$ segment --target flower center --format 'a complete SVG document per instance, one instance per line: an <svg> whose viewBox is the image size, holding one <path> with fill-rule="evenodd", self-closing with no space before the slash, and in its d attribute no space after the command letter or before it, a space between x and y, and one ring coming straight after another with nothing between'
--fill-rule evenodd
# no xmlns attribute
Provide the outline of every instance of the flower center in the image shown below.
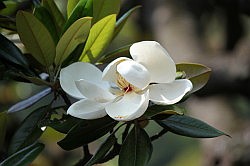
<svg viewBox="0 0 250 166"><path fill-rule="evenodd" d="M117 82L116 82L118 87L124 92L122 93L128 93L134 91L136 92L138 88L135 87L124 79L117 71Z"/></svg>

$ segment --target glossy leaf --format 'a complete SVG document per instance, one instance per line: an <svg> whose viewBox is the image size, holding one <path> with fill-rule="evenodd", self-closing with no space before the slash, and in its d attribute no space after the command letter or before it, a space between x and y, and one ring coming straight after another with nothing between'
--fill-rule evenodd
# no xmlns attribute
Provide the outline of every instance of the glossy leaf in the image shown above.
<svg viewBox="0 0 250 166"><path fill-rule="evenodd" d="M22 101L17 103L9 108L8 113L12 113L20 111L27 108L31 106L46 96L52 92L52 89L51 88L47 88L38 93Z"/></svg>
<svg viewBox="0 0 250 166"><path fill-rule="evenodd" d="M35 110L24 119L18 129L13 136L11 140L11 142L8 151L9 154L13 154L23 148L32 144L37 141L37 140L41 135L43 132L40 128L38 124L44 117L47 112L48 107L46 106L44 106L40 108L36 110Z"/></svg>
<svg viewBox="0 0 250 166"><path fill-rule="evenodd" d="M116 25L114 33L114 37L116 37L122 29L127 21L128 19L134 11L141 7L142 6L136 6L134 7L128 11L120 18L119 19L116 23Z"/></svg>
<svg viewBox="0 0 250 166"><path fill-rule="evenodd" d="M53 40L49 32L43 24L33 15L27 12L21 11L17 12L16 21L17 30L21 40L24 44L27 49L33 56L37 61L47 67L48 67L53 63L55 55L55 45Z"/></svg>
<svg viewBox="0 0 250 166"><path fill-rule="evenodd" d="M47 8L51 15L53 19L57 29L58 34L60 34L62 31L62 29L65 23L65 19L63 15L57 6L54 0L43 0L43 4L45 8Z"/></svg>
<svg viewBox="0 0 250 166"><path fill-rule="evenodd" d="M71 14L64 26L63 31L64 32L77 20L83 17L90 16L92 15L89 15L89 11L87 10L93 10L89 8L92 6L90 5L92 2L92 0L79 0L79 1L71 13Z"/></svg>
<svg viewBox="0 0 250 166"><path fill-rule="evenodd" d="M71 25L63 35L59 41L56 47L56 51L55 64L61 64L70 54L79 44L85 42L88 36L90 30L91 22L91 18L89 17L85 17L78 20Z"/></svg>
<svg viewBox="0 0 250 166"><path fill-rule="evenodd" d="M104 50L107 47L113 36L114 29L115 27L116 15L110 15L95 23L90 30L90 33L88 38L83 52L80 58L81 61L86 62L95 62L98 60L97 59Z"/></svg>
<svg viewBox="0 0 250 166"><path fill-rule="evenodd" d="M46 8L42 6L39 6L35 8L34 13L35 17L39 19L48 30L49 31L51 36L52 36L54 43L57 43L59 39L58 32L57 33L57 28L53 19L49 12Z"/></svg>
<svg viewBox="0 0 250 166"><path fill-rule="evenodd" d="M156 115L162 114L166 115L167 113L167 115L176 114L183 115L185 111L186 110L182 108L174 105L151 105L153 106L149 106L147 110L144 114L144 116L150 118Z"/></svg>
<svg viewBox="0 0 250 166"><path fill-rule="evenodd" d="M14 44L14 43L9 40L4 36L1 33L0 36L0 59L8 62L14 64L21 66L25 68L29 67L28 66L28 63L26 58L25 58L20 50Z"/></svg>
<svg viewBox="0 0 250 166"><path fill-rule="evenodd" d="M102 159L104 158L102 157L106 157L105 156L111 148L117 141L117 139L114 134L112 134L104 141L106 142L103 142L99 148L93 156L88 162L88 163L85 164L85 166L91 166L97 163Z"/></svg>
<svg viewBox="0 0 250 166"><path fill-rule="evenodd" d="M189 137L200 138L210 138L219 136L223 135L227 135L211 126L206 123L194 118L183 115L171 115L171 116L163 120L159 120L156 122L164 128L176 134Z"/></svg>
<svg viewBox="0 0 250 166"><path fill-rule="evenodd" d="M3 147L5 139L6 130L7 124L7 116L6 112L0 112L0 149L3 149Z"/></svg>
<svg viewBox="0 0 250 166"><path fill-rule="evenodd" d="M153 147L152 146L150 139L148 135L144 129L138 127L134 127L130 132L123 143L121 149L119 156L119 166L143 166L147 165L147 164L151 157Z"/></svg>
<svg viewBox="0 0 250 166"><path fill-rule="evenodd" d="M44 144L38 143L34 144L33 144L18 151L12 155L10 156L2 162L0 164L2 166L23 166L28 165L41 153L44 148Z"/></svg>
<svg viewBox="0 0 250 166"><path fill-rule="evenodd" d="M79 1L80 0L68 0L67 7L67 17L69 18L72 12L76 6Z"/></svg>
<svg viewBox="0 0 250 166"><path fill-rule="evenodd" d="M100 119L84 121L81 123L80 123L70 130L69 132L64 139L58 142L59 146L63 148L65 150L72 150L79 147L87 144L94 141L109 132L117 123L117 122L108 117L103 117L105 118L100 118Z"/></svg>
<svg viewBox="0 0 250 166"><path fill-rule="evenodd" d="M120 10L121 0L93 0L93 24L97 22L105 17L109 15L114 14L118 15L118 14Z"/></svg>
<svg viewBox="0 0 250 166"><path fill-rule="evenodd" d="M102 56L100 60L98 61L105 63L109 63L115 59L122 56L124 57L129 55L129 49L132 44L128 45L127 45L117 49Z"/></svg>
<svg viewBox="0 0 250 166"><path fill-rule="evenodd" d="M182 63L180 64L176 64L177 71L183 72L185 76L185 78L189 79L192 83L193 85L193 89L188 93L193 93L197 91L203 87L207 82L209 78L211 73L211 69L205 66L198 64L186 63Z"/></svg>

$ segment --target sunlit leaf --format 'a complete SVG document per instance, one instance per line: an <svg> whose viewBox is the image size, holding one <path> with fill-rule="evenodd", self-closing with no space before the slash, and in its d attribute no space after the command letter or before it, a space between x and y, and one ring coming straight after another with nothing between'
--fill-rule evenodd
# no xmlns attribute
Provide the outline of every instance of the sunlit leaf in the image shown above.
<svg viewBox="0 0 250 166"><path fill-rule="evenodd" d="M9 40L1 34L0 35L0 59L4 59L12 63L19 65L23 67L28 67L28 63L26 58L23 55L19 49L19 48L16 47L14 43Z"/></svg>
<svg viewBox="0 0 250 166"><path fill-rule="evenodd" d="M94 141L109 132L117 123L117 122L108 117L103 117L105 118L102 118L94 120L85 120L80 123L70 130L69 132L64 139L58 142L58 145L64 149L65 150L72 150L79 147L87 144Z"/></svg>
<svg viewBox="0 0 250 166"><path fill-rule="evenodd" d="M151 157L152 151L153 148L149 137L145 130L139 127L134 127L130 132L123 143L121 149L119 156L119 166L143 166L147 165L147 164Z"/></svg>
<svg viewBox="0 0 250 166"><path fill-rule="evenodd" d="M80 0L68 0L67 7L67 17L70 17L71 14L74 9L79 1Z"/></svg>
<svg viewBox="0 0 250 166"><path fill-rule="evenodd" d="M65 23L65 19L63 15L57 6L54 0L43 0L43 4L45 8L47 8L52 16L54 21L57 28L57 31L59 35L62 31L62 29Z"/></svg>
<svg viewBox="0 0 250 166"><path fill-rule="evenodd" d="M108 152L115 143L116 143L117 139L114 134L112 134L104 141L106 142L103 142L99 148L93 156L88 162L88 163L85 164L85 166L93 166L91 165L95 164L103 158Z"/></svg>
<svg viewBox="0 0 250 166"><path fill-rule="evenodd" d="M59 41L56 47L56 51L55 64L61 64L79 44L84 42L87 38L90 30L91 22L91 18L89 17L85 17L78 20L71 25L63 35Z"/></svg>
<svg viewBox="0 0 250 166"><path fill-rule="evenodd" d="M38 93L22 101L17 103L9 108L8 113L13 113L19 111L20 111L27 108L31 106L46 96L52 92L52 89L51 88L47 88Z"/></svg>
<svg viewBox="0 0 250 166"><path fill-rule="evenodd" d="M100 60L98 61L105 63L109 63L115 59L122 56L125 57L125 56L129 56L129 49L132 44L128 45L127 45L117 49L102 56Z"/></svg>
<svg viewBox="0 0 250 166"><path fill-rule="evenodd" d="M171 116L163 120L157 120L157 123L163 127L164 128L176 134L185 136L189 137L200 138L208 138L217 137L223 135L227 135L204 122L194 118L188 117L190 116L180 115L171 115Z"/></svg>
<svg viewBox="0 0 250 166"><path fill-rule="evenodd" d="M40 128L38 124L44 117L47 112L48 107L46 106L44 106L40 108L36 110L35 110L24 119L18 129L13 136L11 140L11 142L8 151L9 154L12 154L18 151L23 148L32 144L37 141L38 137L39 138L43 132Z"/></svg>
<svg viewBox="0 0 250 166"><path fill-rule="evenodd" d="M141 7L142 6L136 6L134 7L128 11L120 18L119 19L116 23L115 31L114 32L114 36L113 38L117 36L124 26L128 19L134 11Z"/></svg>
<svg viewBox="0 0 250 166"><path fill-rule="evenodd" d="M86 62L95 62L100 55L108 45L112 38L115 26L116 16L117 15L110 15L95 23L90 30L90 33L88 38L83 52L80 58L81 61Z"/></svg>
<svg viewBox="0 0 250 166"><path fill-rule="evenodd" d="M91 12L88 10L93 10L91 9L92 7L92 0L79 0L79 1L71 13L71 14L68 19L64 26L63 31L64 32L77 20L83 17L90 16L90 17L93 15L88 14Z"/></svg>
<svg viewBox="0 0 250 166"><path fill-rule="evenodd" d="M3 149L3 147L5 139L6 130L7 124L7 116L6 112L0 112L0 149Z"/></svg>
<svg viewBox="0 0 250 166"><path fill-rule="evenodd" d="M93 22L92 22L93 24L97 22L105 17L109 15L114 14L118 15L118 14L120 10L120 4L121 4L120 0L93 0Z"/></svg>
<svg viewBox="0 0 250 166"><path fill-rule="evenodd" d="M200 64L186 63L179 63L181 64L176 64L177 71L183 72L185 77L185 78L189 79L192 83L193 84L193 88L190 93L192 93L199 90L200 89L206 84L209 78L211 73L211 69L205 66Z"/></svg>
<svg viewBox="0 0 250 166"><path fill-rule="evenodd" d="M2 166L22 166L29 165L41 152L44 148L44 144L38 143L31 145L24 148L18 151L12 155L10 156L2 162L0 164Z"/></svg>
<svg viewBox="0 0 250 166"><path fill-rule="evenodd" d="M47 29L50 33L50 34L52 37L54 41L54 43L57 43L59 39L59 37L55 23L49 12L46 8L42 6L39 6L35 8L34 13L35 17L39 19Z"/></svg>
<svg viewBox="0 0 250 166"><path fill-rule="evenodd" d="M21 40L30 53L31 53L36 60L45 66L49 67L53 62L54 61L55 53L55 45L53 40L49 32L41 22L33 15L27 12L21 11L17 12L16 21L17 30Z"/></svg>

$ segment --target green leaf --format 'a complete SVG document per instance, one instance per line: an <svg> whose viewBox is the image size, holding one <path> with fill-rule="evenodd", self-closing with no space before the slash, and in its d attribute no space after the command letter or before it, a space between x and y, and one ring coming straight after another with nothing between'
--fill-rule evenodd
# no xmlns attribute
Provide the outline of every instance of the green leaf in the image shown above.
<svg viewBox="0 0 250 166"><path fill-rule="evenodd" d="M99 61L99 62L108 63L109 63L115 59L122 56L128 56L129 54L129 49L132 44L130 44L125 46L124 46L115 50L104 55L103 55Z"/></svg>
<svg viewBox="0 0 250 166"><path fill-rule="evenodd" d="M0 112L0 149L3 149L3 147L5 139L6 130L7 124L7 116L6 112Z"/></svg>
<svg viewBox="0 0 250 166"><path fill-rule="evenodd" d="M43 4L45 8L47 8L50 13L50 14L52 17L56 26L58 34L60 34L62 31L62 29L65 23L65 19L63 15L57 6L54 0L43 0Z"/></svg>
<svg viewBox="0 0 250 166"><path fill-rule="evenodd" d="M188 93L193 93L197 91L203 87L207 82L209 78L211 73L211 69L203 65L190 63L179 63L181 64L176 64L177 71L182 72L184 73L185 77L185 78L189 79L192 83L193 85L193 89Z"/></svg>
<svg viewBox="0 0 250 166"><path fill-rule="evenodd" d="M25 68L28 68L28 63L27 59L23 56L22 52L20 51L18 47L16 47L14 43L9 40L4 36L1 33L0 36L0 59L6 61L8 62L6 63L11 63L16 65L21 66Z"/></svg>
<svg viewBox="0 0 250 166"><path fill-rule="evenodd" d="M94 141L99 138L101 137L113 129L113 128L117 123L117 122L110 118L106 116L106 117L94 120L86 120L81 122L71 129L64 139L58 142L58 145L64 149L65 150L72 150L79 147L87 144Z"/></svg>
<svg viewBox="0 0 250 166"><path fill-rule="evenodd" d="M24 44L25 46L28 50L38 62L47 67L49 67L53 63L55 55L55 45L51 36L49 32L43 24L33 15L27 12L21 11L17 12L16 21L17 30L21 40Z"/></svg>
<svg viewBox="0 0 250 166"><path fill-rule="evenodd" d="M92 0L79 0L79 1L72 12L72 13L65 24L64 29L63 27L63 32L64 32L77 20L83 17L89 16L93 16L91 15L89 15L89 10L93 10L91 8Z"/></svg>
<svg viewBox="0 0 250 166"><path fill-rule="evenodd" d="M48 107L46 106L42 106L44 107L38 108L39 109L33 111L32 113L27 116L18 129L13 136L11 140L11 142L8 151L9 154L13 154L23 148L32 144L37 141L37 140L41 135L43 132L38 125L42 118L44 118L44 117L47 112Z"/></svg>
<svg viewBox="0 0 250 166"><path fill-rule="evenodd" d="M97 22L107 16L112 14L116 14L117 15L119 13L120 9L121 1L119 0L93 0L93 22L92 22L93 24Z"/></svg>
<svg viewBox="0 0 250 166"><path fill-rule="evenodd" d="M156 122L164 128L176 134L189 137L200 138L210 138L219 136L223 135L227 135L226 134L203 122L197 119L193 118L183 115L171 115L171 116L163 120L157 120Z"/></svg>
<svg viewBox="0 0 250 166"><path fill-rule="evenodd" d="M7 8L1 9L0 10L0 15L4 15L8 16L13 15L16 11L16 9L17 11L20 4L19 2L9 1L5 1L3 2L6 7Z"/></svg>
<svg viewBox="0 0 250 166"><path fill-rule="evenodd" d="M52 89L51 88L47 88L38 93L24 100L17 103L9 108L8 113L12 113L20 111L25 109L31 106L42 99L43 98L52 92Z"/></svg>
<svg viewBox="0 0 250 166"><path fill-rule="evenodd" d="M67 7L67 14L68 18L69 18L72 12L76 6L79 1L80 0L68 0Z"/></svg>
<svg viewBox="0 0 250 166"><path fill-rule="evenodd" d="M116 17L117 16L113 14L106 17L94 24L90 30L90 33L88 38L83 52L80 58L81 61L86 62L95 62L98 60L97 59L104 50L108 45L110 42L112 38L115 26Z"/></svg>
<svg viewBox="0 0 250 166"><path fill-rule="evenodd" d="M13 31L16 31L16 23L14 19L7 16L4 16L0 15L0 27Z"/></svg>
<svg viewBox="0 0 250 166"><path fill-rule="evenodd" d="M70 54L79 44L85 42L88 36L90 30L91 24L91 18L89 17L85 17L78 20L71 25L63 35L59 41L56 47L56 51L55 64L61 64Z"/></svg>
<svg viewBox="0 0 250 166"><path fill-rule="evenodd" d="M10 156L2 162L0 164L2 166L22 166L29 165L41 152L44 148L44 144L38 143L36 143L22 149Z"/></svg>
<svg viewBox="0 0 250 166"><path fill-rule="evenodd" d="M122 145L121 150L119 156L119 166L144 166L147 164L151 157L153 147L152 146L150 139L148 135L144 129L138 127L134 127L126 138Z"/></svg>
<svg viewBox="0 0 250 166"><path fill-rule="evenodd" d="M106 155L111 148L117 141L117 139L114 134L112 134L104 141L106 142L103 142L99 148L93 156L88 162L88 163L85 164L85 166L91 166L97 163Z"/></svg>
<svg viewBox="0 0 250 166"><path fill-rule="evenodd" d="M134 7L128 11L120 18L119 19L116 23L115 32L114 30L114 35L113 39L114 38L117 36L124 26L128 19L134 11L141 7L142 6L136 6Z"/></svg>
<svg viewBox="0 0 250 166"><path fill-rule="evenodd" d="M167 113L167 115L176 114L183 115L185 111L186 110L182 108L174 105L152 105L154 106L149 106L147 110L144 114L144 116L148 117L149 118L150 118L156 115L162 114L166 115Z"/></svg>
<svg viewBox="0 0 250 166"><path fill-rule="evenodd" d="M49 12L46 8L42 6L39 6L35 8L34 12L34 16L40 20L50 33L51 37L52 36L54 43L57 43L59 39L59 37L55 23Z"/></svg>

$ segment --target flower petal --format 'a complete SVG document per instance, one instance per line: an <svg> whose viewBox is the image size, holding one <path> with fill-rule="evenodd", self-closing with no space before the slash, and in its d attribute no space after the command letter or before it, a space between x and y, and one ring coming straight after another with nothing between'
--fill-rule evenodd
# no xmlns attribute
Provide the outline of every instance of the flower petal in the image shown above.
<svg viewBox="0 0 250 166"><path fill-rule="evenodd" d="M116 83L117 77L117 73L116 75L117 69L117 65L121 62L127 60L132 60L130 59L125 57L121 57L119 58L118 58L113 61L107 65L103 72L102 77L103 80L111 82Z"/></svg>
<svg viewBox="0 0 250 166"><path fill-rule="evenodd" d="M86 80L82 79L75 82L78 89L85 97L91 100L94 100L98 102L103 103L108 102L114 100L116 96L115 96L108 91L108 89L105 89L101 87L96 84Z"/></svg>
<svg viewBox="0 0 250 166"><path fill-rule="evenodd" d="M192 84L190 80L186 79L178 79L180 80L176 80L170 83L160 84L154 84L149 86L150 95L149 96L151 97L149 97L151 101L157 104L168 105L173 104L178 102L182 99L184 95L192 89Z"/></svg>
<svg viewBox="0 0 250 166"><path fill-rule="evenodd" d="M83 99L73 104L68 108L67 113L68 114L70 114L72 116L83 119L95 119L103 117L106 115L106 112L104 108L106 104L96 102L96 101L89 100L87 99Z"/></svg>
<svg viewBox="0 0 250 166"><path fill-rule="evenodd" d="M150 81L150 75L147 69L142 65L134 61L123 61L117 65L117 70L122 77L128 82L136 87L140 89L144 89L145 88L149 85Z"/></svg>
<svg viewBox="0 0 250 166"><path fill-rule="evenodd" d="M145 91L147 92L143 94L130 93L126 94L119 100L115 102L108 104L105 108L108 115L112 118L119 121L129 121L138 118L143 115L146 110L148 106L149 100L149 91Z"/></svg>
<svg viewBox="0 0 250 166"><path fill-rule="evenodd" d="M154 41L141 41L143 42L134 43L130 48L130 53L132 57L136 62L140 63L145 66L148 70L150 74L152 84L153 83L168 83L174 81L176 76L176 67L174 62L165 49L158 43Z"/></svg>
<svg viewBox="0 0 250 166"><path fill-rule="evenodd" d="M76 62L60 70L60 83L63 90L71 96L79 99L84 98L84 96L80 93L75 84L75 81L82 79L85 79L90 81L99 83L101 82L102 74L102 73L98 68L91 64L90 63Z"/></svg>

